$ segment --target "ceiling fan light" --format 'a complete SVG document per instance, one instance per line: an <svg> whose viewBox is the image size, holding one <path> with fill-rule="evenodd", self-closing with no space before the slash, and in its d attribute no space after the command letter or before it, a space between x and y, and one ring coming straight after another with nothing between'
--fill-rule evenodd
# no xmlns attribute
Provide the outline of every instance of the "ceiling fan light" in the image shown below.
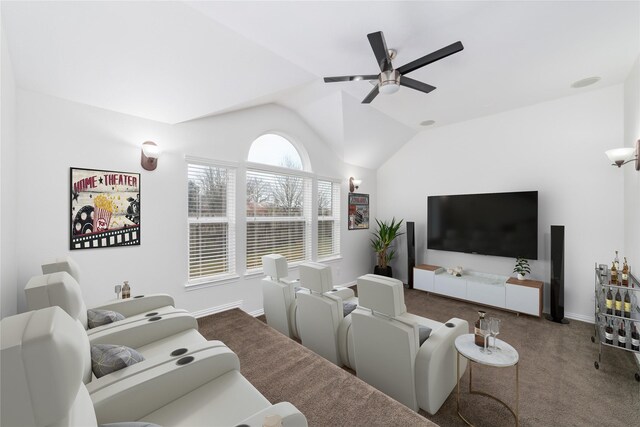
<svg viewBox="0 0 640 427"><path fill-rule="evenodd" d="M379 92L383 94L392 94L398 91L400 87L400 73L395 70L390 70L388 71L384 71L380 74L379 81Z"/></svg>

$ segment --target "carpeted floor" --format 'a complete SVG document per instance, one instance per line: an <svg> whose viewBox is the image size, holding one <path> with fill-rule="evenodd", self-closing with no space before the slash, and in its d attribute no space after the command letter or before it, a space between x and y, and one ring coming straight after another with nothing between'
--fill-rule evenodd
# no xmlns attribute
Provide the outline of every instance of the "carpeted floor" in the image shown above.
<svg viewBox="0 0 640 427"><path fill-rule="evenodd" d="M514 346L520 354L520 426L640 426L640 384L633 379L637 368L630 352L604 347L599 371L593 367L598 355L598 345L592 343L593 325L576 321L564 326L536 318L478 306L413 290L404 290L408 312L443 322L452 317L466 319L471 326L477 318L477 310L482 309L502 320L500 338ZM201 332L208 338L222 340L239 355L243 374L271 401L291 401L306 415L312 426L363 425L417 425L417 419L406 418L406 413L397 409L398 402L388 405L380 396L369 390L363 390L344 376L353 376L344 370L332 370L333 364L311 357L308 350L237 310L233 310L199 319ZM474 424L480 426L513 426L514 420L510 413L499 404L486 397L468 394L468 369L461 382L461 412ZM474 365L474 389L488 392L513 405L515 393L515 368L493 368ZM422 417L442 426L465 426L456 414L455 390L434 417L420 411Z"/></svg>
<svg viewBox="0 0 640 427"><path fill-rule="evenodd" d="M305 414L310 426L393 426L402 427L417 426L434 427L433 423L365 383L347 371L341 369L263 323L238 309L227 311L198 319L200 332L208 339L221 340L239 356L242 374L272 403L289 401Z"/></svg>

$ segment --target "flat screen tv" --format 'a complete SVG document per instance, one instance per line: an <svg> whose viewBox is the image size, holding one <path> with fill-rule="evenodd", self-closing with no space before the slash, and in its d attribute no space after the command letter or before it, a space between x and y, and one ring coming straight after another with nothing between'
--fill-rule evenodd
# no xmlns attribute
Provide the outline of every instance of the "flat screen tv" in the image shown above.
<svg viewBox="0 0 640 427"><path fill-rule="evenodd" d="M537 259L538 195L537 191L435 196L428 196L427 223L427 249L509 257L522 257L532 260Z"/></svg>

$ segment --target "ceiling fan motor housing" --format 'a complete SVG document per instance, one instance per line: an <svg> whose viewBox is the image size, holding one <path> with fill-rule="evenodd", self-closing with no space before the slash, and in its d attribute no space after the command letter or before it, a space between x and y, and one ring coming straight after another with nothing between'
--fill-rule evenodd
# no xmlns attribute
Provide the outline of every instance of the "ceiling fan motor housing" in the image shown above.
<svg viewBox="0 0 640 427"><path fill-rule="evenodd" d="M386 94L396 93L399 89L401 74L396 70L390 70L388 71L381 71L379 78L379 89L381 93Z"/></svg>

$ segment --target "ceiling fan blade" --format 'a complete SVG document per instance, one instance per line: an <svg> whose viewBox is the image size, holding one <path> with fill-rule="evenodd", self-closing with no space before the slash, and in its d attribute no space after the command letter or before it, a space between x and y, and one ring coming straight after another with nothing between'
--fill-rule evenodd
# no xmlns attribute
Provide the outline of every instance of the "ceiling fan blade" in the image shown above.
<svg viewBox="0 0 640 427"><path fill-rule="evenodd" d="M450 45L431 53L411 62L404 65L398 68L397 71L402 75L409 73L424 66L449 56L458 52L464 49L464 47L460 41L458 41Z"/></svg>
<svg viewBox="0 0 640 427"><path fill-rule="evenodd" d="M384 37L383 33L380 30L379 32L371 33L367 35L369 41L379 66L381 71L388 71L392 69L392 65L391 61Z"/></svg>
<svg viewBox="0 0 640 427"><path fill-rule="evenodd" d="M370 80L374 80L378 79L378 75L355 75L351 76L343 76L329 77L325 77L324 80L325 83L336 82L351 81Z"/></svg>
<svg viewBox="0 0 640 427"><path fill-rule="evenodd" d="M364 99L362 102L362 104L367 104L371 103L374 98L379 94L379 88L377 84L376 85L369 93Z"/></svg>
<svg viewBox="0 0 640 427"><path fill-rule="evenodd" d="M430 85L410 78L403 76L400 79L400 85L416 90L426 93L428 93L436 89L436 87Z"/></svg>

